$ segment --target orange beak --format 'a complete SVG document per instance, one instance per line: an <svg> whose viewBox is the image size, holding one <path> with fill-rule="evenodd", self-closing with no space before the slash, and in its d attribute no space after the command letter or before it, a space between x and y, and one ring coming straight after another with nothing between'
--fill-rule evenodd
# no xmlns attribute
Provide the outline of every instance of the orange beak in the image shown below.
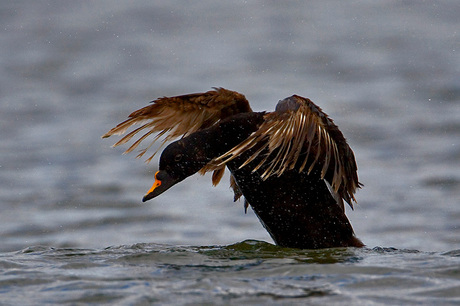
<svg viewBox="0 0 460 306"><path fill-rule="evenodd" d="M152 187L148 190L147 194L149 194L153 192L157 187L161 186L161 181L157 178L157 174L160 172L158 170L155 174L155 181Z"/></svg>
<svg viewBox="0 0 460 306"><path fill-rule="evenodd" d="M144 202L153 198L159 195L174 185L179 181L177 180L172 178L166 171L160 170L155 173L155 181L151 188L150 188L145 196L144 196L142 201Z"/></svg>

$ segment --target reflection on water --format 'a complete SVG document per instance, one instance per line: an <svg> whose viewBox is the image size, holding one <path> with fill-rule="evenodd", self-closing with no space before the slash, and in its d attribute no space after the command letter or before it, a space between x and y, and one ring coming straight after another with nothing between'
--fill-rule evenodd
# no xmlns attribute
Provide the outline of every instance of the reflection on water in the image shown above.
<svg viewBox="0 0 460 306"><path fill-rule="evenodd" d="M458 303L458 254L460 231L460 151L459 146L460 90L458 45L459 7L456 1L426 2L343 2L339 1L277 2L211 2L185 4L179 1L155 2L138 0L120 4L104 1L89 4L27 1L13 1L0 3L0 157L0 234L2 298L13 304L20 301L67 302L125 301L129 303L162 301L232 301L262 303L286 298L288 302L306 298L316 304L344 302ZM355 152L364 188L357 193L358 205L348 214L357 234L369 247L384 246L388 248L308 252L284 250L259 242L236 243L248 239L272 242L251 211L245 216L242 202L232 203L232 193L224 183L213 189L209 177L192 176L151 203L141 205L141 199L152 183L157 160L148 165L109 147L113 142L100 140L100 136L130 113L158 97L210 90L211 86L221 86L244 93L255 110L273 110L278 100L296 94L310 98L327 112L341 128ZM228 247L169 247L173 245L206 246L214 244ZM170 292L187 292L182 298Z"/></svg>

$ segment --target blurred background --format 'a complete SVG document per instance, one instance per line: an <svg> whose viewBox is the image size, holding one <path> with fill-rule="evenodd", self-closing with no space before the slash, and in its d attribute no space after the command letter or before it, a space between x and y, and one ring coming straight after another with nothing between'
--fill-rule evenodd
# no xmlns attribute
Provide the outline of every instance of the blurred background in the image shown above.
<svg viewBox="0 0 460 306"><path fill-rule="evenodd" d="M370 247L380 246L431 251L453 250L460 248L460 20L460 4L456 1L280 1L136 1L0 1L0 251L12 251L35 245L62 247L96 248L145 242L185 245L224 245L252 238L272 242L252 211L244 215L243 202L233 203L227 175L218 187L212 187L210 176L193 176L152 201L141 203L142 196L151 186L158 162L156 157L149 165L135 159L136 154L121 155L126 147L110 148L118 138L100 139L102 135L132 112L159 97L206 91L215 85L244 93L255 111L273 110L279 100L294 94L310 98L332 117L347 138L356 155L363 189L358 191L355 211L347 211L357 235Z"/></svg>

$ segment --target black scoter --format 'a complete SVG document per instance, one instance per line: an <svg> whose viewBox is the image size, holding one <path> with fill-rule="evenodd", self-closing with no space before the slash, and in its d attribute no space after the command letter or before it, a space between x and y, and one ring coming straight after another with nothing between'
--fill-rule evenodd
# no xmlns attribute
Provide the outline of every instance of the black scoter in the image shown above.
<svg viewBox="0 0 460 306"><path fill-rule="evenodd" d="M338 247L360 247L364 245L355 235L352 227L345 214L344 199L353 209L354 194L361 185L358 180L357 167L354 154L340 130L322 110L309 99L294 95L278 102L274 112L253 112L244 95L220 87L208 92L161 98L155 100L149 105L130 114L128 118L101 137L124 134L132 125L141 125L126 135L113 146L117 146L127 142L143 129L147 132L127 149L126 153L133 151L142 141L152 134L156 136L148 146L139 152L138 157L143 156L156 140L164 136L163 143L180 137L165 148L160 157L159 170L155 174L155 182L142 201L147 201L159 195L177 183L198 172L202 174L213 170L212 181L214 185L218 184L226 168L230 170L230 184L235 194L234 201L244 196L245 209L250 206L276 243L284 247L311 249ZM151 160L155 152L146 161Z"/></svg>

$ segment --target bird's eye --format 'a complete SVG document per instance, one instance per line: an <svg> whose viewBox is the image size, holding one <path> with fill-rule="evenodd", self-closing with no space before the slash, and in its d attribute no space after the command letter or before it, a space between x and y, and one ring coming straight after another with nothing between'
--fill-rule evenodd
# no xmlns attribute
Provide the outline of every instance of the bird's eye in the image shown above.
<svg viewBox="0 0 460 306"><path fill-rule="evenodd" d="M181 154L177 154L176 156L175 154L174 160L177 162L179 162L182 158L183 155Z"/></svg>

